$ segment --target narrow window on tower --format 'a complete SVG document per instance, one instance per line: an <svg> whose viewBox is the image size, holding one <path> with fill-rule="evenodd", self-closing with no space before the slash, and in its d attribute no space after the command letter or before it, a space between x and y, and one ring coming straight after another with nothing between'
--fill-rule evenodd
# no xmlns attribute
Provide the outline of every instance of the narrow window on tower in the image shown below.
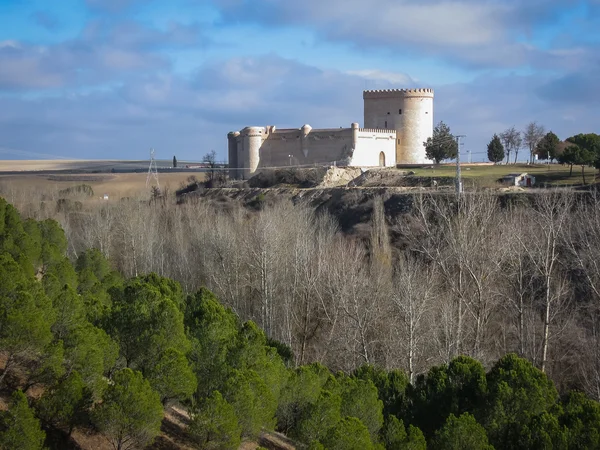
<svg viewBox="0 0 600 450"><path fill-rule="evenodd" d="M402 112L402 109L399 109L399 113L401 116Z"/></svg>
<svg viewBox="0 0 600 450"><path fill-rule="evenodd" d="M387 126L388 122L386 120L385 122L385 129L389 128L388 127L388 124Z"/></svg>

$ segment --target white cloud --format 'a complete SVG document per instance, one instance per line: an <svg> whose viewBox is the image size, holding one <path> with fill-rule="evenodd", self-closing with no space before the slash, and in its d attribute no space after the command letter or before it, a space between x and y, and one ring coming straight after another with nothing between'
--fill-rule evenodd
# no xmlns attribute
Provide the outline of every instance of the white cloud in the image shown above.
<svg viewBox="0 0 600 450"><path fill-rule="evenodd" d="M420 80L413 79L405 73L389 72L373 69L364 69L362 70L348 71L346 74L358 76L366 80L375 81L382 81L389 84L402 85L400 86L411 87Z"/></svg>
<svg viewBox="0 0 600 450"><path fill-rule="evenodd" d="M226 152L226 133L250 125L276 125L280 127L298 127L307 122L315 128L347 126L353 121L363 121L362 92L366 79L380 83L380 88L394 87L402 74L386 74L374 70L353 74L321 69L271 54L258 57L225 59L201 66L191 79L168 74L146 75L127 80L120 88L102 90L85 95L73 94L58 97L29 100L0 96L0 144L32 152L45 152L65 156L110 157L144 157L148 147L186 159L198 159L212 148L224 159ZM456 132L466 134L465 149L485 153L485 146L493 134L513 125L522 128L529 121L536 120L555 132L562 138L581 132L597 131L595 119L600 113L600 91L594 87L595 78L591 75L577 79L583 86L577 91L562 88L562 83L573 84L572 80L547 76L483 76L471 82L435 86L435 121L444 120ZM238 69L245 73L237 80L231 73ZM560 96L576 95L567 102Z"/></svg>
<svg viewBox="0 0 600 450"><path fill-rule="evenodd" d="M435 57L451 63L479 68L492 67L522 67L540 62L560 67L562 60L548 48L560 46L560 42L540 44L531 39L538 26L549 25L554 28L563 27L563 33L573 34L573 28L580 29L592 19L560 25L556 18L564 16L564 10L577 6L580 2L572 0L380 0L374 4L371 0L305 0L300 4L291 1L275 0L211 0L221 9L223 24L243 22L256 22L266 27L294 25L314 30L323 39L348 43L362 49L371 50L384 49L393 53L411 57ZM598 28L596 23L591 29Z"/></svg>

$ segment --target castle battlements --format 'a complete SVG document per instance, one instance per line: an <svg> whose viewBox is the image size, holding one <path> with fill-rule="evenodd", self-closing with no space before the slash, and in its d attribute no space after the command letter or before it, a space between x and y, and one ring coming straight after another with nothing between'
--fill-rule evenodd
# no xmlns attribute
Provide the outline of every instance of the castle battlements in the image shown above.
<svg viewBox="0 0 600 450"><path fill-rule="evenodd" d="M389 135L396 134L396 130L394 129L381 129L363 128L359 128L358 131L379 134L384 134Z"/></svg>
<svg viewBox="0 0 600 450"><path fill-rule="evenodd" d="M429 97L433 98L434 94L434 90L430 88L419 88L417 89L394 89L372 90L367 90L363 91L363 99L393 98L421 97Z"/></svg>

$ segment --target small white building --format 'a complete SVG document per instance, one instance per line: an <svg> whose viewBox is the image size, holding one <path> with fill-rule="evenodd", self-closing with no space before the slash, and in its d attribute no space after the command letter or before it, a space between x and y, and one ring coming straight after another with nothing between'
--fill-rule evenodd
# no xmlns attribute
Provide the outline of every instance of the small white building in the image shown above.
<svg viewBox="0 0 600 450"><path fill-rule="evenodd" d="M535 177L532 176L526 173L513 173L505 176L502 179L503 184L507 184L512 186L529 187L533 186L535 183Z"/></svg>

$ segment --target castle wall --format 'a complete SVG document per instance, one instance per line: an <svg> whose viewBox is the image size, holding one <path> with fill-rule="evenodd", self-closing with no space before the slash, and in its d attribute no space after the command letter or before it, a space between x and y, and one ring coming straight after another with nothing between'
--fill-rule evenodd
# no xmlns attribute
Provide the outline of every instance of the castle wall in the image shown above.
<svg viewBox="0 0 600 450"><path fill-rule="evenodd" d="M356 147L354 151L349 166L366 167L380 166L382 162L380 158L383 152L383 166L388 167L395 167L396 163L396 134L395 130L365 129L359 129L358 132Z"/></svg>
<svg viewBox="0 0 600 450"><path fill-rule="evenodd" d="M282 167L304 165L340 163L348 159L352 148L352 129L333 129L313 130L306 126L300 129L277 130L266 135L260 150L260 162L259 167Z"/></svg>
<svg viewBox="0 0 600 450"><path fill-rule="evenodd" d="M244 170L230 171L235 176L247 179L258 169L297 166L326 165L376 167L382 162L387 167L395 166L395 138L396 134L394 130L360 129L357 123L353 123L351 128L327 129L312 129L308 124L298 129L275 129L275 127L248 127L237 133L229 133L228 137L229 141L230 161L235 162Z"/></svg>

